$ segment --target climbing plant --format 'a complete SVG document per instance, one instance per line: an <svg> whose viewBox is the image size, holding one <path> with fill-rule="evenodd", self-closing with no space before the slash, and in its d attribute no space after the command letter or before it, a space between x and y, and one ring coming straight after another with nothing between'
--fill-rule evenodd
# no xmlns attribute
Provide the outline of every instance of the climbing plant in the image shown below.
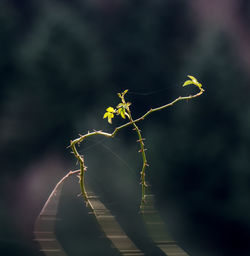
<svg viewBox="0 0 250 256"><path fill-rule="evenodd" d="M79 164L80 168L79 170L69 172L66 176L73 174L78 174L81 192L87 204L88 202L88 196L85 187L84 177L87 169L85 162L84 156L79 154L76 146L81 144L85 139L89 137L98 135L107 137L114 138L120 130L129 126L132 126L134 131L137 133L138 139L137 141L140 145L140 151L142 158L142 168L140 172L141 196L141 203L140 207L144 206L145 200L147 183L146 178L146 170L149 166L146 155L146 151L144 143L144 138L142 137L142 133L137 124L142 121L151 114L158 111L165 109L171 106L180 101L192 99L198 97L203 94L204 90L202 86L194 76L188 75L189 80L188 80L183 83L183 87L189 85L193 85L197 87L199 91L195 94L192 94L188 96L180 96L171 102L167 104L154 108L152 108L139 118L135 119L133 117L130 109L131 103L126 100L125 96L128 90L123 91L122 93L118 93L118 97L120 98L120 102L115 108L110 106L106 110L104 114L103 118L107 118L109 124L112 124L112 120L115 116L119 116L124 119L129 119L126 123L120 126L116 127L112 133L108 133L101 130L96 130L87 133L83 135L79 135L79 137L71 141L69 146L72 150L73 153Z"/></svg>

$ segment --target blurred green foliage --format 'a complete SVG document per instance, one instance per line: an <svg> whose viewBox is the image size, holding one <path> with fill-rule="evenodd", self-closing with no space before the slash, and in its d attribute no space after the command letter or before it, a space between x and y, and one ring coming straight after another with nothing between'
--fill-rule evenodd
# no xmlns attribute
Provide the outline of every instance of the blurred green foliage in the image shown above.
<svg viewBox="0 0 250 256"><path fill-rule="evenodd" d="M184 240L186 244L204 241L205 246L222 243L233 255L241 249L245 253L249 248L244 239L250 235L250 168L249 151L250 139L249 68L238 53L238 47L229 32L219 23L215 26L199 23L188 1L137 0L133 1L72 1L2 0L0 6L0 136L1 174L9 177L21 176L26 165L48 149L54 148L68 159L67 145L79 133L94 129L109 129L101 114L106 107L107 102L111 105L117 105L114 93L129 88L128 100L132 102L139 116L151 107L159 106L181 95L190 93L189 87L183 89L179 86L184 82L186 74L193 74L203 85L206 92L204 96L193 101L178 104L169 111L157 113L142 124L150 163L150 181L163 209L167 209L167 222L171 217L171 208L176 218L174 222L183 221L181 231L191 238ZM129 148L134 141L129 132L121 134L122 144ZM245 25L249 25L249 19L244 19ZM247 1L241 1L245 6ZM193 236L187 235L191 231Z"/></svg>

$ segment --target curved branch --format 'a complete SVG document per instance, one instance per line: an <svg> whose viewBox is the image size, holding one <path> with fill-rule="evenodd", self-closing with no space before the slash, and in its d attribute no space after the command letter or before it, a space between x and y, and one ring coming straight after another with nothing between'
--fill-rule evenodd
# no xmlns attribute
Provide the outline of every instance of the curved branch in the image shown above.
<svg viewBox="0 0 250 256"><path fill-rule="evenodd" d="M143 115L139 118L133 120L131 116L130 121L114 129L115 130L111 133L103 132L102 130L90 132L84 135L80 135L80 137L70 142L70 146L69 146L72 150L72 151L80 165L79 178L80 186L82 194L86 201L88 203L88 199L84 183L84 174L87 168L84 163L84 158L78 152L76 148L76 144L80 145L81 142L87 138L95 135L99 135L112 138L122 129L131 125L133 125L137 132L139 137L139 141L141 144L141 151L143 155L143 168L141 173L142 185L142 201L144 200L145 194L145 169L147 165L146 157L144 148L142 144L142 138L140 132L138 134L138 128L135 124L143 120L151 114L151 113L162 110L173 105L179 101L185 100L189 100L198 97L203 94L204 90L203 88L199 87L199 91L197 94L186 96L181 96L169 103L159 107L153 108L148 111Z"/></svg>

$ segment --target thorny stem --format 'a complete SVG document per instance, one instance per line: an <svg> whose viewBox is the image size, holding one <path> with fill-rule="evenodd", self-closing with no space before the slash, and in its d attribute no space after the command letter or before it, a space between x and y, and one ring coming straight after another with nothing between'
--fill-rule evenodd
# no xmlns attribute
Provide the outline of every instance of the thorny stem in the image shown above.
<svg viewBox="0 0 250 256"><path fill-rule="evenodd" d="M87 169L87 168L84 163L84 159L83 156L80 155L76 149L75 144L72 144L71 149L72 147L72 151L76 157L79 163L80 167L79 180L81 191L82 194L86 201L86 203L88 199L87 198L87 194L85 189L84 180L84 174Z"/></svg>
<svg viewBox="0 0 250 256"><path fill-rule="evenodd" d="M80 145L81 142L87 138L96 135L101 135L107 137L113 138L120 130L131 125L133 125L137 133L139 139L138 141L141 147L140 152L142 153L143 165L141 173L142 194L141 205L145 202L145 190L146 186L145 177L145 171L147 164L148 166L145 151L143 140L141 133L136 123L143 120L152 113L158 111L162 110L173 105L179 101L188 100L201 96L205 90L203 88L199 88L200 91L196 94L187 96L180 96L171 102L162 106L156 108L152 108L139 118L133 120L128 106L129 122L126 123L114 129L112 133L103 132L102 130L90 132L84 135L78 135L80 137L70 142L70 147L78 162L79 162L80 168L79 180L80 184L81 192L86 202L88 202L88 198L85 187L84 180L84 174L87 169L84 162L84 158L78 152L76 148L76 144Z"/></svg>
<svg viewBox="0 0 250 256"><path fill-rule="evenodd" d="M143 163L141 173L140 171L141 177L141 201L140 208L142 208L142 207L145 202L145 192L146 188L145 173L146 166L148 166L147 161L145 150L146 152L146 150L144 146L144 141L143 143L144 138L142 138L141 132L140 130L134 121L132 117L131 112L129 108L129 106L127 106L127 110L129 119L134 127L133 131L134 130L136 131L138 138L137 142L141 143L140 144L140 149L139 151L142 155L142 159ZM122 100L126 104L124 97Z"/></svg>
<svg viewBox="0 0 250 256"><path fill-rule="evenodd" d="M145 201L145 192L147 185L145 179L145 170L148 165L146 157L146 152L145 154L146 149L145 149L143 140L144 140L141 135L141 133L138 127L134 122L133 125L137 133L139 139L138 140L138 141L140 144L141 149L138 151L142 154L142 158L143 162L141 173L140 171L141 177L141 184L142 188L141 193L141 208Z"/></svg>

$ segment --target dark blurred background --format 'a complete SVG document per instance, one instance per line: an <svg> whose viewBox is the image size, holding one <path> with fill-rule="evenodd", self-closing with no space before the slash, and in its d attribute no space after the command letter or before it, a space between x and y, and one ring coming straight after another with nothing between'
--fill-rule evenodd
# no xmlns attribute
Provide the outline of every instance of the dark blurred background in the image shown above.
<svg viewBox="0 0 250 256"><path fill-rule="evenodd" d="M102 118L106 108L120 103L116 93L128 89L127 99L132 103L133 117L138 117L149 109L167 103L181 95L186 95L198 91L192 87L181 87L188 74L193 75L204 85L205 95L191 101L178 103L173 107L153 115L139 124L144 136L150 165L148 179L156 198L158 208L172 233L181 246L192 256L250 255L250 106L249 102L250 88L250 1L246 0L103 0L1 0L0 5L0 157L1 161L0 186L0 246L5 255L37 255L32 232L35 219L57 181L68 171L77 168L73 157L67 148L70 140L93 129L110 131L123 120L114 120L112 127ZM131 206L130 199L139 197L139 173L141 161L135 136L130 129L124 129L112 141L98 137L90 140L80 150L86 156L87 174L93 177L101 193L112 200L122 201L121 210ZM77 191L71 194L73 201L77 196Z"/></svg>

